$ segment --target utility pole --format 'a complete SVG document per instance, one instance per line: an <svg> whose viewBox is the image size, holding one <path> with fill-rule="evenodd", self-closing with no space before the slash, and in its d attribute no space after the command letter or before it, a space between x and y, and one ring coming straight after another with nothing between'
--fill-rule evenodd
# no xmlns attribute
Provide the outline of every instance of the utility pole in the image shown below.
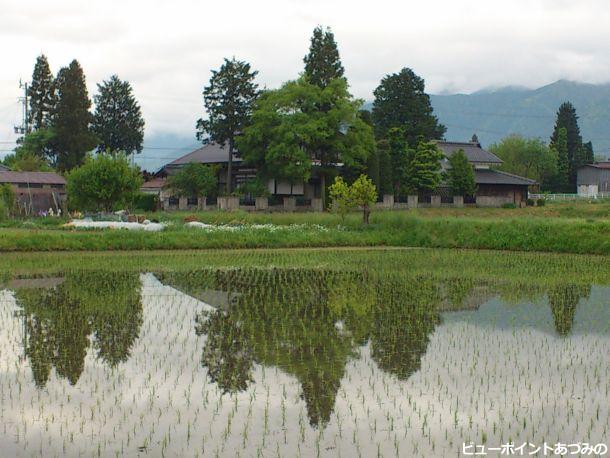
<svg viewBox="0 0 610 458"><path fill-rule="evenodd" d="M14 129L15 134L19 134L24 135L30 133L31 131L29 116L28 86L27 82L23 83L20 79L19 88L24 90L24 95L21 97L19 97L19 102L23 104L22 117L22 122L20 126L15 126Z"/></svg>

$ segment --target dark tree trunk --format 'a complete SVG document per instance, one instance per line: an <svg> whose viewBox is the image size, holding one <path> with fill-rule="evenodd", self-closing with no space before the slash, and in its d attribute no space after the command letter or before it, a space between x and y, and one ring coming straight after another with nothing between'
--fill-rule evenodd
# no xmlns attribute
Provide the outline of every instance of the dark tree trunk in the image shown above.
<svg viewBox="0 0 610 458"><path fill-rule="evenodd" d="M369 224L369 222L370 210L368 205L364 205L363 208L363 220L364 224Z"/></svg>

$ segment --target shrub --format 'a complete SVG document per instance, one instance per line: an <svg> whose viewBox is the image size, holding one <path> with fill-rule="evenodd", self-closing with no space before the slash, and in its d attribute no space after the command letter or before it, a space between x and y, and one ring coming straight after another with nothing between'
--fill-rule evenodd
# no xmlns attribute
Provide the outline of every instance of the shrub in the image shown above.
<svg viewBox="0 0 610 458"><path fill-rule="evenodd" d="M0 186L0 220L8 218L14 209L15 203L15 194L10 184L4 184Z"/></svg>
<svg viewBox="0 0 610 458"><path fill-rule="evenodd" d="M134 204L134 208L144 211L151 212L157 210L158 206L158 196L155 194L140 193L135 197Z"/></svg>
<svg viewBox="0 0 610 458"><path fill-rule="evenodd" d="M510 209L514 209L517 208L515 204L513 203L506 203L502 205L502 208Z"/></svg>
<svg viewBox="0 0 610 458"><path fill-rule="evenodd" d="M526 201L526 205L529 206L534 206L535 202L534 199L528 198Z"/></svg>
<svg viewBox="0 0 610 458"><path fill-rule="evenodd" d="M121 154L114 156L110 154L102 153L95 156L89 157L82 166L72 170L67 177L67 189L70 203L76 210L95 211L102 210L108 212L124 206L133 202L143 181L139 169L130 165L125 155Z"/></svg>
<svg viewBox="0 0 610 458"><path fill-rule="evenodd" d="M546 202L547 201L543 198L541 198L537 200L536 203L537 206L544 206Z"/></svg>
<svg viewBox="0 0 610 458"><path fill-rule="evenodd" d="M199 163L189 163L182 168L175 174L168 177L166 188L171 189L178 197L198 197L209 196L215 193L217 185L216 168L211 166Z"/></svg>

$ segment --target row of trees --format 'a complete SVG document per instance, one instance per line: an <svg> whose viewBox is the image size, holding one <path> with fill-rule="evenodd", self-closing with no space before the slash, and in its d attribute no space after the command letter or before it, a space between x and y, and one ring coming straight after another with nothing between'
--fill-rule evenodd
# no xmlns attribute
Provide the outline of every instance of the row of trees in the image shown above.
<svg viewBox="0 0 610 458"><path fill-rule="evenodd" d="M578 118L574 106L567 101L559 107L553 132L548 145L539 138L528 138L518 135L510 135L496 144L491 145L489 149L504 161L500 169L536 180L540 185L542 190L557 193L574 193L576 189L576 179L577 171L582 165L594 162L592 142L583 143L578 124Z"/></svg>
<svg viewBox="0 0 610 458"><path fill-rule="evenodd" d="M66 67L61 68L54 78L47 59L42 55L37 58L28 92L29 102L28 132L19 142L14 154L5 158L5 164L16 170L46 170L52 167L62 172L70 170L84 163L87 153L94 150L114 153L120 151L130 154L142 152L144 130L144 122L140 107L134 96L130 83L122 80L115 75L97 85L98 91L94 97L95 111L90 111L92 103L87 90L84 72L78 61L74 60Z"/></svg>
<svg viewBox="0 0 610 458"><path fill-rule="evenodd" d="M339 173L350 183L362 174L369 175L380 193L394 193L402 189L432 191L440 182L440 153L430 140L442 138L446 129L433 114L429 96L425 93L424 81L408 68L384 77L376 90L372 112L362 110L363 101L351 96L333 33L327 28L317 27L313 33L308 54L304 58L304 71L300 77L273 90L259 90L255 80L257 74L247 62L226 58L219 71L213 71L210 81L203 91L204 105L208 117L197 122L197 137L204 142L212 141L229 147L228 173L231 177L233 153L240 155L244 161L256 167L261 180L272 178L286 180L292 183L309 180L315 167L320 180L323 197L328 183ZM227 180L227 193L232 193L231 180Z"/></svg>

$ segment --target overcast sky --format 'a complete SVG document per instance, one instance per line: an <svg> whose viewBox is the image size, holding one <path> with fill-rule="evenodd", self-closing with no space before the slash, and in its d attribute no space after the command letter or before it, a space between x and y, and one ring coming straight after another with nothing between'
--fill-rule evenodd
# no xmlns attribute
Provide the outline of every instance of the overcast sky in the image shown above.
<svg viewBox="0 0 610 458"><path fill-rule="evenodd" d="M258 83L262 86L273 87L300 74L312 29L319 24L332 26L352 91L356 96L369 100L381 77L407 66L426 79L428 92L470 92L491 86L516 85L535 87L563 78L594 83L610 81L610 11L605 0L513 0L509 2L486 0L369 1L341 0L214 1L176 0L119 1L77 0L0 0L0 41L3 59L0 65L0 142L14 141L13 125L20 120L18 79L30 80L35 58L42 53L46 54L55 73L74 58L79 60L86 74L90 97L95 92L97 83L115 73L131 82L144 113L147 135L163 133L194 135L195 120L202 115L202 89L210 76L210 70L219 66L224 56L247 60L259 71ZM0 143L0 151L5 151L10 144Z"/></svg>

